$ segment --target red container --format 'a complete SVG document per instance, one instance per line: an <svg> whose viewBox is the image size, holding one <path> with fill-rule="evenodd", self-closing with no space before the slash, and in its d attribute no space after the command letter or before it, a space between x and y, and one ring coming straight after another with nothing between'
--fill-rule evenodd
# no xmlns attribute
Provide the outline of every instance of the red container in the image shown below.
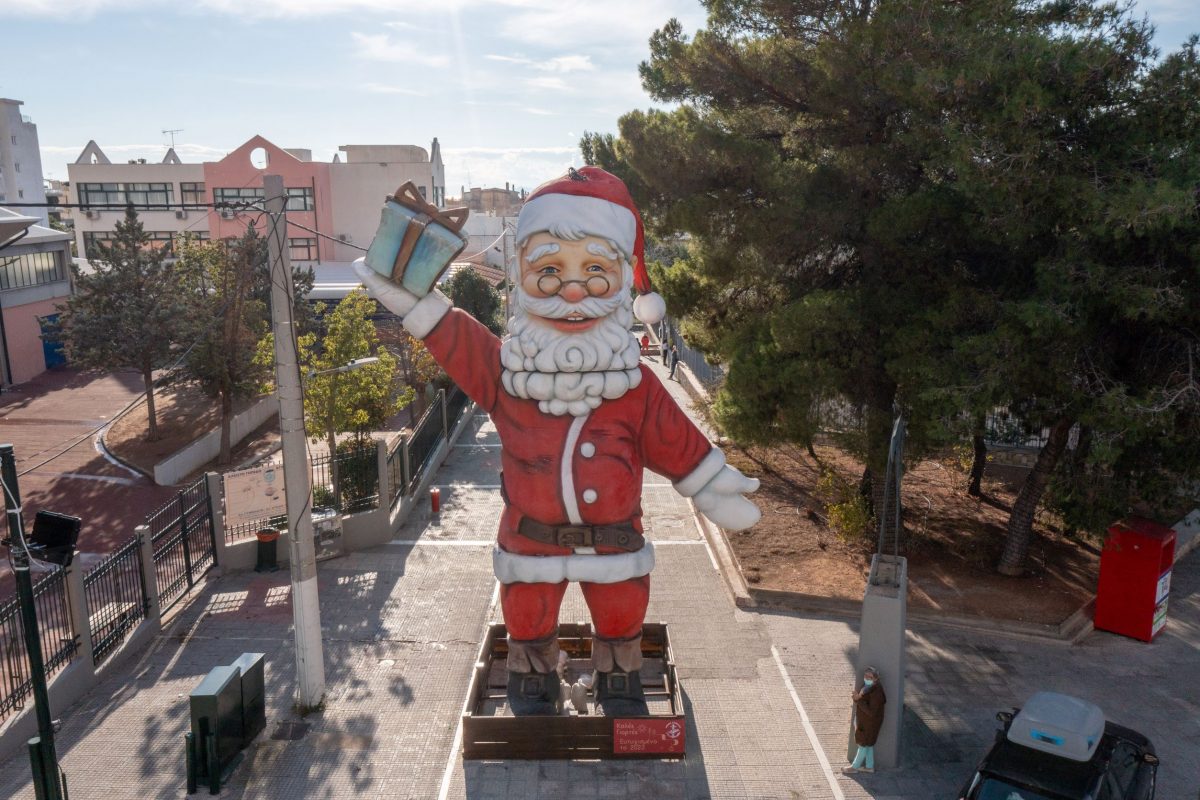
<svg viewBox="0 0 1200 800"><path fill-rule="evenodd" d="M432 513L436 514L440 512L440 488L434 486L430 491L431 509Z"/></svg>
<svg viewBox="0 0 1200 800"><path fill-rule="evenodd" d="M1165 626L1171 575L1175 555L1176 533L1170 528L1142 518L1131 518L1111 526L1102 553L1094 622L1096 628L1149 642Z"/></svg>

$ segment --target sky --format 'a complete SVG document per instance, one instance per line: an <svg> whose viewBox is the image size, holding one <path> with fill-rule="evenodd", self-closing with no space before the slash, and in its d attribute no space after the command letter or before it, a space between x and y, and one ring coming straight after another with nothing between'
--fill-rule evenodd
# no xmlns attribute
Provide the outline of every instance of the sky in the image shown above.
<svg viewBox="0 0 1200 800"><path fill-rule="evenodd" d="M93 138L114 162L138 157L160 162L174 133L175 149L185 163L218 159L258 133L282 147L311 149L315 160L330 161L341 144L416 144L427 148L436 136L442 148L448 195L457 197L462 187L515 185L529 189L581 162L578 143L583 131L616 133L621 114L655 105L641 88L637 68L648 56L648 37L674 16L689 33L704 25L700 0L10 0L0 0L0 96L24 101L23 112L37 124L45 177L62 179L87 142ZM1171 51L1200 28L1198 0L1140 0L1134 8L1157 25L1156 46Z"/></svg>

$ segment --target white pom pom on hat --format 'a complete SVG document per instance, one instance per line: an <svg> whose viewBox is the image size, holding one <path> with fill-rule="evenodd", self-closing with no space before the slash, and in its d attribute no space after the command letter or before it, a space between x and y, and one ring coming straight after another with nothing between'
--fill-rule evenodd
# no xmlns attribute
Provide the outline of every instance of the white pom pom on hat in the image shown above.
<svg viewBox="0 0 1200 800"><path fill-rule="evenodd" d="M665 303L661 296L653 292L646 267L644 253L644 229L641 217L625 184L617 177L598 167L587 166L578 170L570 169L566 175L547 182L538 187L529 195L519 215L516 238L519 243L535 233L550 230L554 224L570 223L572 227L616 243L632 264L638 297L634 300L634 313L644 324L653 325L665 318Z"/></svg>

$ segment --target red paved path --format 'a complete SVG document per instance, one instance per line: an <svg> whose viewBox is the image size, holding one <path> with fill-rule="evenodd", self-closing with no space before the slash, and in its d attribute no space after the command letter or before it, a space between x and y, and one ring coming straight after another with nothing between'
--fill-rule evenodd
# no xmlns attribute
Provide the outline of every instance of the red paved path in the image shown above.
<svg viewBox="0 0 1200 800"><path fill-rule="evenodd" d="M95 447L95 430L110 421L143 390L139 375L130 371L106 375L65 370L54 370L0 393L0 443L14 444L21 493L27 533L31 532L34 515L39 508L75 515L83 518L78 557L88 565L131 537L133 528L174 496L178 489L156 486L152 481L106 459ZM0 599L13 593L11 572L0 561Z"/></svg>

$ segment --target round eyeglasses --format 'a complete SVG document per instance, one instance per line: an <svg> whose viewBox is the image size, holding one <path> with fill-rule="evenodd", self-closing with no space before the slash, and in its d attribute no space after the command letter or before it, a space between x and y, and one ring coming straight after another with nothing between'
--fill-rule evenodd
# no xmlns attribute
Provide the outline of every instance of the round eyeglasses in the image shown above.
<svg viewBox="0 0 1200 800"><path fill-rule="evenodd" d="M536 284L539 291L546 296L558 295L566 284L582 284L589 296L597 297L606 295L611 290L611 284L608 278L602 275L593 275L585 280L572 280L564 281L557 274L547 274L539 275Z"/></svg>

